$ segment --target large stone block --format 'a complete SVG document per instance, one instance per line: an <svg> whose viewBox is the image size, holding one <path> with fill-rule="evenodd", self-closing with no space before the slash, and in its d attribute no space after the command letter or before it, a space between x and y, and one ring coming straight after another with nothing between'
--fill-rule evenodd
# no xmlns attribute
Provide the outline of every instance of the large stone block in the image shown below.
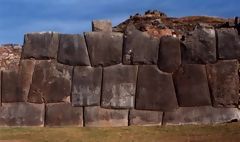
<svg viewBox="0 0 240 142"><path fill-rule="evenodd" d="M224 59L239 59L240 57L240 37L237 30L232 28L223 28L221 29L217 29L218 47L218 52L219 58Z"/></svg>
<svg viewBox="0 0 240 142"><path fill-rule="evenodd" d="M2 71L2 101L3 103L16 102L20 102L24 101L24 96L21 95L17 93L17 85L18 75L18 71L16 70L6 70Z"/></svg>
<svg viewBox="0 0 240 142"><path fill-rule="evenodd" d="M44 124L44 122L45 108L43 104L39 104L21 103L4 103L3 103L1 108L0 106L0 126L43 126Z"/></svg>
<svg viewBox="0 0 240 142"><path fill-rule="evenodd" d="M1 108L2 100L2 71L0 69L0 87L1 85L0 90L0 106Z"/></svg>
<svg viewBox="0 0 240 142"><path fill-rule="evenodd" d="M184 64L174 75L174 79L177 95L178 101L180 106L185 107L198 106L202 106L211 105L210 93L209 90L207 77L205 65L189 64Z"/></svg>
<svg viewBox="0 0 240 142"><path fill-rule="evenodd" d="M58 47L59 43L59 38L57 33L49 32L46 32L42 33L29 33L24 36L24 44L22 52L22 58L26 59L27 58L44 59L48 59L57 58Z"/></svg>
<svg viewBox="0 0 240 142"><path fill-rule="evenodd" d="M76 34L60 34L59 50L58 55L58 61L64 64L71 65L87 66L90 65L90 62L88 54L87 48L84 37L80 35Z"/></svg>
<svg viewBox="0 0 240 142"><path fill-rule="evenodd" d="M89 106L100 105L101 90L102 76L102 68L100 67L95 68L89 67L74 67L74 71L72 89L72 105L75 106Z"/></svg>
<svg viewBox="0 0 240 142"><path fill-rule="evenodd" d="M72 107L70 103L55 103L53 104L47 104L46 107L46 120L45 125L48 126L83 126L83 108L81 107Z"/></svg>
<svg viewBox="0 0 240 142"><path fill-rule="evenodd" d="M158 65L159 69L165 72L170 72L170 73L174 72L178 69L181 64L181 54L180 43L179 39L169 36L165 36L161 38L160 43L158 58Z"/></svg>
<svg viewBox="0 0 240 142"><path fill-rule="evenodd" d="M129 123L130 125L134 125L149 126L157 126L162 124L162 120L163 112L157 111L152 111L136 110L130 110Z"/></svg>
<svg viewBox="0 0 240 142"><path fill-rule="evenodd" d="M223 61L219 61L215 64L211 64L207 65L207 70L210 88L212 96L213 101L213 105L216 106L233 107L238 105L239 97L239 85L238 66L238 61L236 60L221 60Z"/></svg>
<svg viewBox="0 0 240 142"><path fill-rule="evenodd" d="M139 66L138 77L137 85L136 98L136 109L143 110L152 110L165 111L169 111L174 109L178 107L178 104L176 96L173 82L171 74L162 72L159 70L157 66L153 65L142 65L144 66Z"/></svg>
<svg viewBox="0 0 240 142"><path fill-rule="evenodd" d="M215 31L216 30L203 27L198 27L193 31L191 32L186 35L182 45L182 52L183 62L187 63L196 64L194 63L200 64L213 63L217 61L216 44L216 36Z"/></svg>
<svg viewBox="0 0 240 142"><path fill-rule="evenodd" d="M65 65L54 62L56 61L45 60L43 61L37 61L35 67L33 75L32 82L29 93L28 100L29 102L38 103L50 103L63 102L70 101L71 85L72 71L73 67Z"/></svg>
<svg viewBox="0 0 240 142"><path fill-rule="evenodd" d="M94 66L107 66L121 63L122 59L122 53L123 39L123 35L122 33L106 32L87 32L89 33L85 33L86 41L87 44L90 57L91 64Z"/></svg>
<svg viewBox="0 0 240 142"><path fill-rule="evenodd" d="M110 20L96 20L92 21L92 31L98 31L96 32L100 31L98 32L102 31L107 32L112 32L112 24Z"/></svg>
<svg viewBox="0 0 240 142"><path fill-rule="evenodd" d="M211 124L224 123L233 121L238 120L240 120L240 110L239 110L236 108L216 108L209 106L204 106L200 107L183 107L176 110L172 112L166 112L163 119L163 124L168 125L175 125L194 124Z"/></svg>
<svg viewBox="0 0 240 142"><path fill-rule="evenodd" d="M126 32L125 37L124 43L123 58L123 63L126 64L157 64L158 57L159 43L159 39L151 36L147 34L149 33L138 31L140 30L135 29L135 27L129 26Z"/></svg>
<svg viewBox="0 0 240 142"><path fill-rule="evenodd" d="M105 109L98 107L85 107L84 110L84 114L85 126L88 127L115 127L124 126L128 126L128 112L130 111L121 109L119 110L109 109Z"/></svg>
<svg viewBox="0 0 240 142"><path fill-rule="evenodd" d="M116 66L105 67L103 71L103 82L102 95L101 106L105 108L130 108L134 107L134 101L136 89L137 73L138 68L137 66L123 65L114 65Z"/></svg>

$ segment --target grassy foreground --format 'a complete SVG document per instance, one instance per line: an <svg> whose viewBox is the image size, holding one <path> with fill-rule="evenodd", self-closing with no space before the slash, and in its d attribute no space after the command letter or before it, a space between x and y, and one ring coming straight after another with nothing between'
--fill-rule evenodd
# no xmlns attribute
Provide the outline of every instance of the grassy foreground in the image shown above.
<svg viewBox="0 0 240 142"><path fill-rule="evenodd" d="M240 142L240 123L233 123L231 124L226 124L210 126L211 125L199 126L194 126L190 125L186 126L175 126L153 127L131 127L109 128L78 128L74 127L60 128L38 128L34 127L26 128L0 128L0 142Z"/></svg>

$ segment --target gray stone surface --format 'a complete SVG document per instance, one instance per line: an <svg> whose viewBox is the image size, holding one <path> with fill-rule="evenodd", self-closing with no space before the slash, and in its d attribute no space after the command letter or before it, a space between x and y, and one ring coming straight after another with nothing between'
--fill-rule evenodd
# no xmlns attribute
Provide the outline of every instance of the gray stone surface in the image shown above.
<svg viewBox="0 0 240 142"><path fill-rule="evenodd" d="M218 43L218 50L219 58L224 59L239 59L240 57L240 37L237 30L233 28L223 28L221 29L217 29Z"/></svg>
<svg viewBox="0 0 240 142"><path fill-rule="evenodd" d="M3 103L1 108L0 106L0 126L44 126L44 121L45 109L43 104L39 104L21 103Z"/></svg>
<svg viewBox="0 0 240 142"><path fill-rule="evenodd" d="M124 44L123 57L123 63L126 64L157 64L158 57L159 43L159 39L152 37L145 32L142 32L136 29L132 26L129 26L127 29L125 36Z"/></svg>
<svg viewBox="0 0 240 142"><path fill-rule="evenodd" d="M121 63L122 59L122 53L123 39L123 35L122 33L108 32L87 32L89 33L85 33L86 43L87 43L90 59L92 66L107 66Z"/></svg>
<svg viewBox="0 0 240 142"><path fill-rule="evenodd" d="M148 126L157 126L162 124L162 122L163 112L157 111L152 111L136 110L130 110L129 119L129 124L131 125Z"/></svg>
<svg viewBox="0 0 240 142"><path fill-rule="evenodd" d="M198 27L193 31L191 32L186 35L182 45L182 52L183 62L195 64L195 63L200 64L213 63L217 61L216 44L216 37L215 30L213 29L202 27Z"/></svg>
<svg viewBox="0 0 240 142"><path fill-rule="evenodd" d="M61 63L69 65L73 65L86 66L90 65L90 62L88 54L87 48L84 37L82 35L76 34L60 34L59 36L60 38L58 56L58 61Z"/></svg>
<svg viewBox="0 0 240 142"><path fill-rule="evenodd" d="M211 64L207 65L207 70L209 83L213 101L213 106L233 107L238 105L239 97L239 83L238 68L239 70L238 60L221 60L223 61L219 61L215 64Z"/></svg>
<svg viewBox="0 0 240 142"><path fill-rule="evenodd" d="M207 77L205 65L189 64L184 64L174 75L174 81L176 89L177 96L179 105L183 107L202 106L211 105L210 93L209 90Z"/></svg>
<svg viewBox="0 0 240 142"><path fill-rule="evenodd" d="M159 69L165 72L170 72L170 73L174 72L178 69L181 64L181 54L180 43L179 39L175 38L171 36L165 36L161 38L160 43L158 58L158 65Z"/></svg>
<svg viewBox="0 0 240 142"><path fill-rule="evenodd" d="M46 59L58 58L57 57L58 48L59 42L59 38L57 33L49 32L45 32L41 33L29 33L24 36L24 44L22 52L22 58L26 59L27 58Z"/></svg>
<svg viewBox="0 0 240 142"><path fill-rule="evenodd" d="M83 126L83 108L81 107L72 107L70 103L52 103L46 105L46 120L45 125L48 126Z"/></svg>
<svg viewBox="0 0 240 142"><path fill-rule="evenodd" d="M170 111L178 107L178 104L176 96L173 82L171 74L160 71L157 66L153 65L142 65L144 66L139 66L138 77L137 85L136 98L136 109L141 110L149 110L166 111Z"/></svg>
<svg viewBox="0 0 240 142"><path fill-rule="evenodd" d="M85 107L84 110L84 114L85 126L88 127L115 127L124 126L128 126L128 110L118 109L120 110L108 109L101 108L97 106L95 107Z"/></svg>
<svg viewBox="0 0 240 142"><path fill-rule="evenodd" d="M236 108L216 108L209 106L203 106L201 107L183 107L176 110L172 112L167 112L165 113L163 123L166 125L175 125L194 124L211 124L224 123L233 121L238 120L239 122L240 118L240 110L239 110Z"/></svg>
<svg viewBox="0 0 240 142"><path fill-rule="evenodd" d="M97 32L101 31L108 32L112 32L112 24L110 20L93 20L92 23L92 31L96 31Z"/></svg>
<svg viewBox="0 0 240 142"><path fill-rule="evenodd" d="M103 84L102 93L101 106L105 108L130 108L134 107L134 101L136 89L137 74L138 68L137 66L123 65L118 64L120 65L109 66L111 67L105 67L103 70Z"/></svg>
<svg viewBox="0 0 240 142"><path fill-rule="evenodd" d="M91 67L84 67L76 66L78 67L74 67L74 71L72 89L72 105L75 106L91 106L100 105L101 90L102 76L102 68L100 67L95 68Z"/></svg>
<svg viewBox="0 0 240 142"><path fill-rule="evenodd" d="M57 63L55 61L47 60L43 60L41 61L37 61L35 67L33 75L32 83L30 89L28 99L29 102L36 103L50 103L65 102L70 102L71 85L72 71L73 67Z"/></svg>

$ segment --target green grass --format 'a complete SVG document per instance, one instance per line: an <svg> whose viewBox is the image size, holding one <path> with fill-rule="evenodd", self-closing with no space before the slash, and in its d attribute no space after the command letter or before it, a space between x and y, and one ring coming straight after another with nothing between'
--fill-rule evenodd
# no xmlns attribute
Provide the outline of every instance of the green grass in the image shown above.
<svg viewBox="0 0 240 142"><path fill-rule="evenodd" d="M11 140L18 140L15 142L240 142L240 123L234 123L230 124L214 125L195 126L191 125L183 126L175 126L153 127L130 127L108 128L78 128L74 127L54 128L39 128L35 127L25 128L0 128L0 140Z"/></svg>

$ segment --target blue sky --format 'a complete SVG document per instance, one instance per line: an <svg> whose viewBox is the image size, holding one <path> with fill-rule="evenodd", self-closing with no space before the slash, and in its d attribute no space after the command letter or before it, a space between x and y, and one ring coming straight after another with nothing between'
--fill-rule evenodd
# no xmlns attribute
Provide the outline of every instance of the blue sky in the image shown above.
<svg viewBox="0 0 240 142"><path fill-rule="evenodd" d="M142 13L147 10L152 9L156 9L165 12L169 16L177 17L195 15L204 15L226 17L240 16L240 0L0 0L0 44L7 43L15 43L22 44L24 33L30 32L49 31L54 31L64 33L80 33L91 30L91 21L94 19L111 19L114 25L115 25L123 21L135 13Z"/></svg>

